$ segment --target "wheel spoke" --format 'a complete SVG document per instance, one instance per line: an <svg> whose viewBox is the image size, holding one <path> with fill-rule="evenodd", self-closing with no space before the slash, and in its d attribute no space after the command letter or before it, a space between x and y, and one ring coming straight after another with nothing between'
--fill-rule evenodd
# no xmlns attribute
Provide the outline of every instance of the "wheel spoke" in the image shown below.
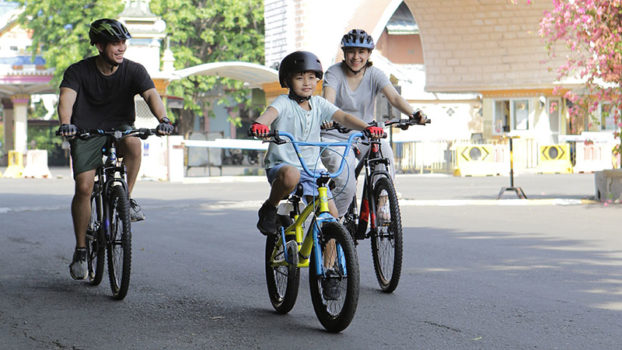
<svg viewBox="0 0 622 350"><path fill-rule="evenodd" d="M397 198L391 181L387 178L381 178L375 183L373 193L377 204L376 213L379 223L376 231L372 233L372 252L375 270L377 279L382 290L386 292L392 292L397 286L401 274L402 244L402 233L401 220Z"/></svg>

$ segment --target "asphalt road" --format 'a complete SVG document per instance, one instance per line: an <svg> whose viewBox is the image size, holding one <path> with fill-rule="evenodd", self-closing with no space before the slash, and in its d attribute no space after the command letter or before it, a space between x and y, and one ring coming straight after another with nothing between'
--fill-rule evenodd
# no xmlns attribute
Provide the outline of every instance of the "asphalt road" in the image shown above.
<svg viewBox="0 0 622 350"><path fill-rule="evenodd" d="M0 349L242 349L295 349L318 348L365 349L619 349L622 342L622 237L619 233L620 206L589 203L594 191L593 174L571 175L525 175L516 177L516 185L522 187L531 200L515 200L510 192L500 201L495 200L500 188L509 185L508 177L458 178L443 176L398 176L397 185L402 197L405 251L403 273L399 288L391 295L380 293L376 285L368 241L357 247L361 269L361 288L358 310L352 323L342 334L327 334L315 317L308 292L307 271L303 272L298 302L290 314L284 316L274 313L267 296L263 267L263 237L255 230L256 211L269 190L264 180L219 178L207 183L183 184L139 182L134 195L143 207L148 220L134 225L132 281L126 300L112 301L107 279L97 288L70 279L67 269L74 245L69 208L73 187L71 179L23 180L0 179Z"/></svg>

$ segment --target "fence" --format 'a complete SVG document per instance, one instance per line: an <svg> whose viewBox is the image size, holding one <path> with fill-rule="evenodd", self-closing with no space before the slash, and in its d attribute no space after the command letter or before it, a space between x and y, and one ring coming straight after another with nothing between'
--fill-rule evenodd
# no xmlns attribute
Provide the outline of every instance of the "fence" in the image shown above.
<svg viewBox="0 0 622 350"><path fill-rule="evenodd" d="M472 143L468 141L453 141L445 140L439 141L400 142L393 145L396 173L446 173L461 176L482 176L503 175L509 173L510 161L510 151L506 139L496 143L482 144ZM561 144L541 144L531 138L514 138L513 143L513 167L516 172L553 173L591 172L614 168L616 160L612 153L614 144L604 142L602 143L586 144L582 142L569 142Z"/></svg>

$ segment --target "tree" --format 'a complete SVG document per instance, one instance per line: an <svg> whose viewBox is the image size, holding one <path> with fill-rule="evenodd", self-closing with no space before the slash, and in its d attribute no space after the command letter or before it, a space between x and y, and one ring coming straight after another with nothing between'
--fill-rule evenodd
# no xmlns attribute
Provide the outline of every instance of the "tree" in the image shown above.
<svg viewBox="0 0 622 350"><path fill-rule="evenodd" d="M570 52L566 63L558 68L559 79L568 78L579 78L585 81L585 91L566 91L563 96L572 102L570 110L571 119L578 116L591 116L599 106L599 102L609 102L616 106L622 106L622 0L553 0L553 10L546 12L540 24L540 34L544 39L551 55L555 54L555 44L562 43L566 45ZM615 137L620 137L620 109L615 107L612 111L617 128L614 133ZM620 151L620 145L616 148Z"/></svg>
<svg viewBox="0 0 622 350"><path fill-rule="evenodd" d="M262 0L152 0L150 4L153 13L162 17L167 24L167 34L170 41L170 46L175 58L175 68L180 69L211 62L236 60L254 63L264 63L263 4ZM223 78L200 76L193 76L172 83L169 88L171 94L184 97L185 108L181 115L181 132L191 130L195 114L207 115L207 108L218 100L239 110L249 108L249 90L243 88L243 82Z"/></svg>
<svg viewBox="0 0 622 350"><path fill-rule="evenodd" d="M32 52L33 56L40 54L45 58L47 67L55 68L54 77L51 84L58 86L65 70L72 63L97 53L95 49L91 47L88 34L91 22L99 18L116 18L123 9L123 0L115 0L100 1L94 0L54 0L38 1L18 0L17 2L24 7L24 11L19 18L19 23L24 27L32 30Z"/></svg>

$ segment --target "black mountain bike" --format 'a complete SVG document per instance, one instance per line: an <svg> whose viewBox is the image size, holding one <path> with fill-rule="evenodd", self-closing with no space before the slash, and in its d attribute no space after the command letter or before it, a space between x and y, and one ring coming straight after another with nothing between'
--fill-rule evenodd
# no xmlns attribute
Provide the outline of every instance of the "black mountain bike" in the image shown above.
<svg viewBox="0 0 622 350"><path fill-rule="evenodd" d="M107 131L99 130L79 131L76 137L83 139L100 136L107 137L105 145L102 149L104 164L96 169L95 180L91 197L91 215L86 234L86 240L88 279L92 285L99 285L102 281L104 270L104 256L107 252L109 279L114 299L121 300L127 295L130 281L131 261L131 224L129 211L130 207L125 167L117 156L117 143L124 137L134 136L144 139L151 135L158 135L155 129L135 129L126 131L114 130Z"/></svg>
<svg viewBox="0 0 622 350"><path fill-rule="evenodd" d="M380 140L368 140L369 146L367 151L362 157L355 169L355 180L365 168L365 177L360 207L357 207L357 199L355 194L342 223L350 232L356 244L360 240L371 238L371 246L374 268L379 285L383 292L390 293L396 289L401 275L403 244L401 216L397 195L391 175L388 171L390 160L382 155ZM384 126L394 126L405 130L412 125L418 125L418 119L396 119L385 122ZM359 152L356 148L355 152Z"/></svg>

